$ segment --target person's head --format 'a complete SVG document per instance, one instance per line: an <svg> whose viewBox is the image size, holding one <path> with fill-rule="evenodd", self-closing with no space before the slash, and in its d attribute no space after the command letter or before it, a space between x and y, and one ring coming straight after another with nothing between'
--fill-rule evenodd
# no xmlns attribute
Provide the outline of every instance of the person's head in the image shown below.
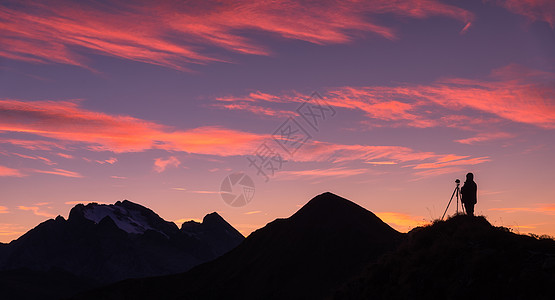
<svg viewBox="0 0 555 300"><path fill-rule="evenodd" d="M466 176L466 181L473 181L474 176L473 173L467 173Z"/></svg>

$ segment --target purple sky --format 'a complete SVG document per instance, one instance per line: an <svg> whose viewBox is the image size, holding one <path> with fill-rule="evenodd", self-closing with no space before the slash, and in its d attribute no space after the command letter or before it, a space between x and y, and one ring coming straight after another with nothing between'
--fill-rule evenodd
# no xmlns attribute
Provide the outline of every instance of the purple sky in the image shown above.
<svg viewBox="0 0 555 300"><path fill-rule="evenodd" d="M8 242L48 218L68 214L73 204L92 202L111 203L125 199L150 207L164 218L178 223L217 211L245 235L276 218L289 216L315 195L329 190L353 201L374 212L402 232L440 217L454 188L454 179L473 171L479 188L477 211L495 224L522 232L555 235L555 202L552 190L555 165L555 2L547 0L449 1L376 0L372 1L187 1L139 1L129 4L124 1L43 1L39 4L26 1L3 1L0 10L0 241ZM253 179L257 190L249 204L239 207L228 206L219 194L221 181L233 172L243 172ZM292 155L283 151L271 135L292 117L312 137ZM263 144L288 161L266 181L248 161ZM320 120L315 130L295 112L302 105L314 105L313 91L319 93L336 114Z"/></svg>

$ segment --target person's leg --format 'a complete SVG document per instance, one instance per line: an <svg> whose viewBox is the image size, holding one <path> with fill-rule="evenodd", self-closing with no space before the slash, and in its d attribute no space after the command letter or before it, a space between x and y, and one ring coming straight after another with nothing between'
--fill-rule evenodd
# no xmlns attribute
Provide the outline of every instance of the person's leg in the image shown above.
<svg viewBox="0 0 555 300"><path fill-rule="evenodd" d="M465 203L465 207L467 215L473 216L474 214L474 204L469 204Z"/></svg>

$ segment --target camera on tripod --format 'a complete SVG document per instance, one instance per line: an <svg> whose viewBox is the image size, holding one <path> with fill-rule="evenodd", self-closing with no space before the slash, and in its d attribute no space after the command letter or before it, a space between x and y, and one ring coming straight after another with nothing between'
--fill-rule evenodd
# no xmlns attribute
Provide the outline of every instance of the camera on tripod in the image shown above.
<svg viewBox="0 0 555 300"><path fill-rule="evenodd" d="M462 199L459 184L460 186L460 180L458 179L455 180L456 185L455 189L449 201L441 220L443 220L446 213L452 201L454 196L456 196L456 202L457 200L456 207L456 214L458 214L459 200L460 198L461 200L461 209L464 213L464 208L462 203Z"/></svg>

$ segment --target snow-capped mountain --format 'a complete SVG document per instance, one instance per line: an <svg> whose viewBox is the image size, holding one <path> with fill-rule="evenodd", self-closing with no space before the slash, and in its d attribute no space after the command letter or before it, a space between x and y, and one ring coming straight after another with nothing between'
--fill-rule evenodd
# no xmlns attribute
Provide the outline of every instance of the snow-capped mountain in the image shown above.
<svg viewBox="0 0 555 300"><path fill-rule="evenodd" d="M46 290L38 294L24 293L37 298L48 298L47 292L51 289L58 297L63 294L64 288L70 294L81 289L125 279L177 273L186 271L199 264L212 260L234 248L243 241L244 237L220 216L216 213L208 214L202 223L194 223L195 229L181 231L175 223L166 221L150 209L127 200L108 205L92 203L87 205L79 204L72 208L67 220L60 216L43 222L19 238L8 244L0 244L0 282L12 282L3 288L4 294L23 295L22 290L29 289L40 286Z"/></svg>
<svg viewBox="0 0 555 300"><path fill-rule="evenodd" d="M112 205L92 203L85 205L80 204L73 208L70 215L74 216L79 215L84 218L92 221L97 224L105 217L110 217L117 227L128 233L138 234L142 234L149 230L157 231L167 237L171 234L176 232L178 228L175 224L164 220L151 210L147 208L124 199L124 202L118 201Z"/></svg>

